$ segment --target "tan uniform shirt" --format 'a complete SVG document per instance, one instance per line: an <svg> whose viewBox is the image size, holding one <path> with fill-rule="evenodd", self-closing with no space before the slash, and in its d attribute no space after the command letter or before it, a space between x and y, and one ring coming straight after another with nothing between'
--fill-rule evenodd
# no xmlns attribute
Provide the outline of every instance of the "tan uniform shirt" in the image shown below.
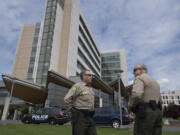
<svg viewBox="0 0 180 135"><path fill-rule="evenodd" d="M81 83L78 83L73 86L72 87L64 98L64 100L68 110L72 108L73 107L77 108L78 109L85 109L93 111L94 109L94 93L92 87L87 85L87 84L83 82L79 82Z"/></svg>
<svg viewBox="0 0 180 135"><path fill-rule="evenodd" d="M138 104L136 103L143 102L147 103L151 100L155 100L158 104L158 101L160 101L160 86L157 81L145 73L144 73L141 75L136 77L136 79L134 81L132 92L129 103L129 107L134 107Z"/></svg>

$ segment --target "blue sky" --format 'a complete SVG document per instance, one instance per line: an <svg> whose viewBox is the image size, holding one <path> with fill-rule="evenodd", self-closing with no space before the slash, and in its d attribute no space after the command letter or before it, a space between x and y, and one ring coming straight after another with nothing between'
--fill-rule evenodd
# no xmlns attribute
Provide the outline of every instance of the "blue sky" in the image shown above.
<svg viewBox="0 0 180 135"><path fill-rule="evenodd" d="M180 0L112 0L114 1L106 0L78 0L82 10L93 33L100 50L104 50L125 48L127 53L128 75L130 83L134 78L132 72L134 65L140 63L145 63L149 69L149 74L155 78L161 84L161 90L175 90L180 89L180 14ZM45 0L12 0L9 2L6 0L0 0L0 40L0 73L11 73L14 57L20 31L22 24L29 24L41 21L43 16L45 4Z"/></svg>

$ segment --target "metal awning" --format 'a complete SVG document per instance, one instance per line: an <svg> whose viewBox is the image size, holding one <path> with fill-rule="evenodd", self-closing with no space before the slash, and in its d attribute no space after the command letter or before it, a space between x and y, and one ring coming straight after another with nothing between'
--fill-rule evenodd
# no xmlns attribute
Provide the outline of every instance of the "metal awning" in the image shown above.
<svg viewBox="0 0 180 135"><path fill-rule="evenodd" d="M118 78L112 81L108 84L112 89L118 92L119 86L119 79ZM120 80L120 87L121 95L126 98L128 98L128 92L127 92L125 87L121 79Z"/></svg>
<svg viewBox="0 0 180 135"><path fill-rule="evenodd" d="M56 84L67 88L70 88L76 83L67 78L61 75L56 72L51 70L52 71L48 71L48 74L46 87L48 87L48 83L51 83L52 82Z"/></svg>
<svg viewBox="0 0 180 135"><path fill-rule="evenodd" d="M97 76L93 76L92 82L92 86L97 89L101 89L103 92L113 95L113 89L110 87L98 77Z"/></svg>
<svg viewBox="0 0 180 135"><path fill-rule="evenodd" d="M14 83L14 86L12 96L19 98L27 102L29 102L35 104L40 104L44 103L47 97L47 92L46 88L40 85L30 82L16 78L12 76L6 74L2 74L3 82L4 80L5 85L9 92L11 91L12 84Z"/></svg>
<svg viewBox="0 0 180 135"><path fill-rule="evenodd" d="M48 71L48 76L47 85L48 87L48 83L52 82L59 85L63 86L67 88L70 88L76 83L72 81L71 80L61 75L56 72L51 70L52 71ZM92 83L92 87L94 87L94 88L102 90L104 92L109 94L113 94L113 90L99 78L97 76L93 76Z"/></svg>

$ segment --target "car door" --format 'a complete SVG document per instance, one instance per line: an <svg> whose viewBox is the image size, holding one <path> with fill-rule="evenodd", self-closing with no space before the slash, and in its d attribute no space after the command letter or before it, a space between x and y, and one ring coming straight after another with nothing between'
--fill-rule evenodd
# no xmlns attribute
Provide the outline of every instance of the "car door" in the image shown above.
<svg viewBox="0 0 180 135"><path fill-rule="evenodd" d="M105 124L109 123L111 121L112 113L111 107L102 107L101 112L100 119L100 123Z"/></svg>
<svg viewBox="0 0 180 135"><path fill-rule="evenodd" d="M95 113L93 117L94 120L96 124L99 124L100 122L101 117L100 119L101 113L101 108L95 108Z"/></svg>
<svg viewBox="0 0 180 135"><path fill-rule="evenodd" d="M42 109L39 109L36 113L32 114L32 121L35 123L41 123L41 119Z"/></svg>
<svg viewBox="0 0 180 135"><path fill-rule="evenodd" d="M42 109L42 114L40 115L41 123L47 123L48 121L49 114L50 112L50 108L46 108Z"/></svg>

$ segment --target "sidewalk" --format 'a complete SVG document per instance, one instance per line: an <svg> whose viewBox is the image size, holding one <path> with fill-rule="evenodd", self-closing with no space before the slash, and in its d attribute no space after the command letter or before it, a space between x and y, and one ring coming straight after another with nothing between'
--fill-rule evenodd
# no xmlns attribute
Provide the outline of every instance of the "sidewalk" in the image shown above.
<svg viewBox="0 0 180 135"><path fill-rule="evenodd" d="M24 124L19 120L6 120L4 121L0 120L0 125L13 124Z"/></svg>

